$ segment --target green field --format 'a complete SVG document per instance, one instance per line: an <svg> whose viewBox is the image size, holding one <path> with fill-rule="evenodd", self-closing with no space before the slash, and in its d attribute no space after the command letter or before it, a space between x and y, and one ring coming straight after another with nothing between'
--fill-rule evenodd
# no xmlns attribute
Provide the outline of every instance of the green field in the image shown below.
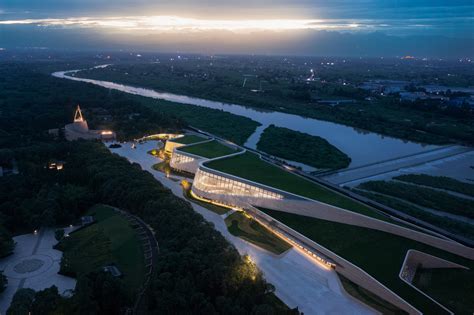
<svg viewBox="0 0 474 315"><path fill-rule="evenodd" d="M263 132L257 144L257 149L278 157L309 165L319 169L336 169L345 168L349 166L351 159L344 153L332 145L326 140L320 137L307 134L285 128L277 127L270 125Z"/></svg>
<svg viewBox="0 0 474 315"><path fill-rule="evenodd" d="M235 236L242 238L260 247L278 255L281 254L291 248L292 246L274 234L269 230L253 219L248 217L242 211L236 211L225 219L226 224L230 233Z"/></svg>
<svg viewBox="0 0 474 315"><path fill-rule="evenodd" d="M97 222L80 230L71 234L60 242L58 248L64 252L61 264L61 272L65 274L72 275L79 277L83 276L90 272L99 270L106 265L114 264L123 273L123 280L131 290L129 292L132 296L142 284L145 276L145 269L143 257L143 251L139 240L135 232L128 222L110 207L102 205L97 205L89 210L88 215L93 215Z"/></svg>
<svg viewBox="0 0 474 315"><path fill-rule="evenodd" d="M204 157L209 159L227 155L231 154L236 152L236 149L227 146L223 144L216 140L215 140L201 144L194 145L192 146L179 148L179 151L181 151L193 154Z"/></svg>
<svg viewBox="0 0 474 315"><path fill-rule="evenodd" d="M345 291L352 296L380 312L385 315L398 315L407 314L407 313L388 302L380 298L374 294L358 285L340 274L338 274Z"/></svg>
<svg viewBox="0 0 474 315"><path fill-rule="evenodd" d="M189 183L188 183L184 185L182 181L183 192L183 196L184 194L185 198L192 202L197 204L207 209L220 215L227 213L230 209L206 202L196 199L191 195L191 187Z"/></svg>
<svg viewBox="0 0 474 315"><path fill-rule="evenodd" d="M273 187L306 197L372 217L391 222L388 217L362 204L301 177L283 170L276 166L261 160L256 154L246 152L246 153L228 158L208 162L204 164L211 168Z"/></svg>
<svg viewBox="0 0 474 315"><path fill-rule="evenodd" d="M474 261L463 258L415 241L380 231L307 217L273 210L261 209L261 210L320 244L363 269L414 306L428 314L445 314L442 309L400 279L398 275L407 251L412 248L449 260L459 263L470 268L469 274L474 273ZM469 278L459 279L458 285L467 288ZM473 293L465 290L459 298L460 302Z"/></svg>
<svg viewBox="0 0 474 315"><path fill-rule="evenodd" d="M152 167L153 170L161 172L167 174L184 177L190 178L194 178L194 174L189 173L181 171L171 168L170 164L168 159L161 162L154 164Z"/></svg>
<svg viewBox="0 0 474 315"><path fill-rule="evenodd" d="M473 314L474 306L474 273L472 270L456 269L446 269L422 269L418 270L413 281L413 284L426 293L438 301L443 301L443 305L452 311L456 314Z"/></svg>
<svg viewBox="0 0 474 315"><path fill-rule="evenodd" d="M442 216L436 215L421 209L413 205L391 197L375 193L354 189L357 194L364 196L387 206L434 225L453 233L463 236L472 240L474 240L474 229L472 225L461 221Z"/></svg>
<svg viewBox="0 0 474 315"><path fill-rule="evenodd" d="M195 135L184 135L186 136L171 139L170 141L177 143L184 144L191 144L196 143L201 141L205 141L207 138Z"/></svg>
<svg viewBox="0 0 474 315"><path fill-rule="evenodd" d="M414 203L418 205L458 215L465 216L469 218L474 218L474 201L467 199L455 196L446 192L438 191L429 188L419 187L413 185L392 181L368 181L357 186L358 189L372 191L398 198Z"/></svg>
<svg viewBox="0 0 474 315"><path fill-rule="evenodd" d="M411 183L443 189L471 196L474 196L474 184L466 183L457 180L449 177L439 176L432 176L424 174L408 174L394 177L394 179Z"/></svg>

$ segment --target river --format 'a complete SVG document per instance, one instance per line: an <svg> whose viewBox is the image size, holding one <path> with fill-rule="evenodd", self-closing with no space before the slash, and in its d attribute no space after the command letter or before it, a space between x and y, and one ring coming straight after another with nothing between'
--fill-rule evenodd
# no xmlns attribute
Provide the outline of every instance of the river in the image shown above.
<svg viewBox="0 0 474 315"><path fill-rule="evenodd" d="M251 148L255 148L261 134L265 128L271 124L321 137L351 157L352 161L350 167L355 167L415 154L436 148L434 145L426 145L385 136L371 132L360 130L340 124L280 112L268 111L232 104L163 92L158 92L151 89L136 87L105 81L75 77L73 74L81 70L70 70L52 73L54 77L90 83L107 88L137 95L179 103L193 105L221 110L238 115L247 117L262 124L249 138L245 145ZM105 65L97 67L105 67Z"/></svg>

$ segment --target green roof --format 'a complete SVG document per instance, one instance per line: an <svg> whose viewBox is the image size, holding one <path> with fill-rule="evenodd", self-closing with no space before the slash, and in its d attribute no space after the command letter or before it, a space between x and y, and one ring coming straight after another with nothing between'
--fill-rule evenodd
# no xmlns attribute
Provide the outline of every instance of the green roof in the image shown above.
<svg viewBox="0 0 474 315"><path fill-rule="evenodd" d="M260 209L284 224L294 229L352 263L361 268L415 307L426 314L448 314L443 309L400 279L399 273L408 250L413 249L461 264L471 269L466 272L466 279L457 283L453 281L444 281L446 294L455 290L458 296L455 301L446 298L441 294L434 298L445 306L456 305L457 309L461 308L467 314L472 312L472 302L466 303L462 301L472 301L473 292L466 289L473 286L468 282L473 278L474 270L474 261L456 255L410 239L381 231L299 215L284 212L265 209Z"/></svg>
<svg viewBox="0 0 474 315"><path fill-rule="evenodd" d="M211 141L203 143L179 148L180 151L189 153L207 158L214 158L231 154L237 152L236 148L232 148L223 144L216 140Z"/></svg>
<svg viewBox="0 0 474 315"><path fill-rule="evenodd" d="M402 263L408 249L416 249L472 267L474 263L466 259L432 247L419 242L385 232L287 213L262 209L279 220L334 252L342 256L366 271L416 307L429 313L443 314L440 307L400 280L398 276ZM367 206L297 175L293 174L260 159L258 155L247 152L243 154L204 163L207 167L246 179L329 204L392 223L397 224L388 217Z"/></svg>
<svg viewBox="0 0 474 315"><path fill-rule="evenodd" d="M170 139L170 141L177 143L186 144L190 144L195 143L206 140L206 138L200 136L194 135L185 135L185 136L178 138Z"/></svg>
<svg viewBox="0 0 474 315"><path fill-rule="evenodd" d="M204 164L210 168L269 186L302 196L306 197L349 210L382 220L389 221L388 217L367 206L326 188L318 184L286 171L276 166L262 160L255 154L248 152L240 155L208 162Z"/></svg>

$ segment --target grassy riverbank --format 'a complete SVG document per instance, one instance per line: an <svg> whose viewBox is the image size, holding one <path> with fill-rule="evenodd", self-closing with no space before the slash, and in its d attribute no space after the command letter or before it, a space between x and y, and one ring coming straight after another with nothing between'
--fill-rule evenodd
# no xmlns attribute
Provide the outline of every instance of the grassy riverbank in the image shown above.
<svg viewBox="0 0 474 315"><path fill-rule="evenodd" d="M350 165L351 160L347 155L332 145L326 140L320 137L307 134L272 125L264 130L257 145L257 149L278 157L306 164L319 169L336 169L345 168Z"/></svg>
<svg viewBox="0 0 474 315"><path fill-rule="evenodd" d="M365 190L372 191L406 200L421 206L445 212L463 216L470 218L474 218L474 201L454 196L448 193L434 190L429 188L421 187L417 187L413 185L390 181L371 181L360 184L357 188Z"/></svg>
<svg viewBox="0 0 474 315"><path fill-rule="evenodd" d="M398 210L411 216L426 222L450 232L474 240L474 230L473 226L467 223L440 215L436 215L400 200L387 196L375 193L355 189L355 192L361 195L392 208Z"/></svg>
<svg viewBox="0 0 474 315"><path fill-rule="evenodd" d="M403 106L396 97L382 97L373 102L364 101L365 92L353 86L344 86L335 82L322 84L318 82L297 82L293 79L304 74L300 72L295 72L285 64L275 61L262 62L262 67L258 69L259 76L267 79L260 94L252 91L259 88L258 79L249 79L246 87L242 86L242 74L235 70L254 73L256 65L248 60L236 64L232 58L226 57L219 60L194 60L175 62L162 61L158 64L113 65L107 68L90 70L79 72L78 76L146 87L158 90L258 108L289 113L343 124L393 137L424 143L440 144L449 143L453 139L472 142L472 135L474 131L472 124L472 114L462 115L454 115L442 108L419 105ZM315 94L319 97L334 98L356 98L357 103L332 106L320 104L311 97ZM332 67L332 71L326 75L335 81L334 76L344 77L348 74L344 71L337 73L336 67ZM351 76L356 80L362 76L359 71ZM423 67L419 67L418 72L427 71Z"/></svg>
<svg viewBox="0 0 474 315"><path fill-rule="evenodd" d="M432 176L424 174L408 174L395 177L394 179L407 182L430 187L442 189L459 193L470 196L474 196L474 184L467 183L459 181L455 179L449 177L439 176Z"/></svg>

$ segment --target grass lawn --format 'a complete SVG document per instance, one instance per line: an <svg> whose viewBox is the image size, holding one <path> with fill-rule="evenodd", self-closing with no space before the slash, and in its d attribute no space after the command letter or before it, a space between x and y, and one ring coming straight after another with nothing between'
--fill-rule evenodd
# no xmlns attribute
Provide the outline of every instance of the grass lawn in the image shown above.
<svg viewBox="0 0 474 315"><path fill-rule="evenodd" d="M361 184L356 188L372 191L402 199L416 204L422 206L470 218L474 218L474 201L467 199L455 196L446 192L438 191L428 188L392 181L369 181Z"/></svg>
<svg viewBox="0 0 474 315"><path fill-rule="evenodd" d="M414 279L413 284L426 293L444 305L456 314L473 314L474 310L474 274L472 271L460 269L421 269L417 271Z"/></svg>
<svg viewBox="0 0 474 315"><path fill-rule="evenodd" d="M391 197L375 193L354 189L355 192L382 204L400 211L419 219L444 229L448 231L465 237L474 240L474 228L471 224L456 220L446 217L433 214L419 208L415 206Z"/></svg>
<svg viewBox="0 0 474 315"><path fill-rule="evenodd" d="M277 127L270 125L262 134L257 145L258 149L272 155L282 158L306 164L319 169L336 169L345 168L349 166L351 159L344 153L332 145L326 140L320 137L307 134L285 128Z"/></svg>
<svg viewBox="0 0 474 315"><path fill-rule="evenodd" d="M205 165L211 168L273 187L336 206L382 220L392 222L388 217L374 210L369 207L303 178L283 170L276 166L261 160L256 154L248 152L233 157L207 162Z"/></svg>
<svg viewBox="0 0 474 315"><path fill-rule="evenodd" d="M462 182L452 178L441 176L432 176L424 174L408 174L395 177L394 179L426 186L448 190L471 196L474 196L474 184Z"/></svg>
<svg viewBox="0 0 474 315"><path fill-rule="evenodd" d="M234 148L231 148L215 140L212 141L187 147L178 148L180 152L181 151L193 154L207 158L214 158L231 154L237 152Z"/></svg>
<svg viewBox="0 0 474 315"><path fill-rule="evenodd" d="M170 167L169 160L164 160L164 161L157 163L152 166L152 169L167 174L178 176L190 178L194 178L194 174L192 174L185 172L178 171Z"/></svg>
<svg viewBox="0 0 474 315"><path fill-rule="evenodd" d="M80 277L90 272L100 270L104 265L115 264L123 275L123 280L130 289L130 294L134 295L139 287L144 281L145 271L143 256L143 251L137 235L128 222L111 208L103 205L97 205L90 209L88 215L93 215L97 222L78 231L61 241L59 248L64 252L63 259L61 263L61 271L67 274L71 274Z"/></svg>
<svg viewBox="0 0 474 315"><path fill-rule="evenodd" d="M182 183L183 190L183 194L185 198L192 202L197 204L207 209L220 215L227 213L230 209L225 207L223 207L206 202L196 199L191 195L191 186L188 184L183 185Z"/></svg>
<svg viewBox="0 0 474 315"><path fill-rule="evenodd" d="M342 275L338 274L339 277L344 288L347 293L385 315L394 315L409 314L404 311L400 309L388 302L384 300L353 282Z"/></svg>
<svg viewBox="0 0 474 315"><path fill-rule="evenodd" d="M273 253L280 254L291 248L292 246L274 234L252 218L248 217L242 211L236 211L225 219L226 224L230 233L235 236L239 237Z"/></svg>
<svg viewBox="0 0 474 315"><path fill-rule="evenodd" d="M442 314L446 313L434 303L401 280L398 276L404 259L409 249L414 249L455 262L470 268L469 274L474 274L474 261L463 258L415 241L384 232L345 224L332 222L273 210L261 209L266 213L332 251L363 269L371 275L418 309L428 314ZM469 278L459 279L457 285L467 288ZM461 302L470 292L465 290L459 298Z"/></svg>
<svg viewBox="0 0 474 315"><path fill-rule="evenodd" d="M195 143L206 140L206 138L195 135L185 135L185 136L178 138L170 139L169 141L182 144L190 144Z"/></svg>

